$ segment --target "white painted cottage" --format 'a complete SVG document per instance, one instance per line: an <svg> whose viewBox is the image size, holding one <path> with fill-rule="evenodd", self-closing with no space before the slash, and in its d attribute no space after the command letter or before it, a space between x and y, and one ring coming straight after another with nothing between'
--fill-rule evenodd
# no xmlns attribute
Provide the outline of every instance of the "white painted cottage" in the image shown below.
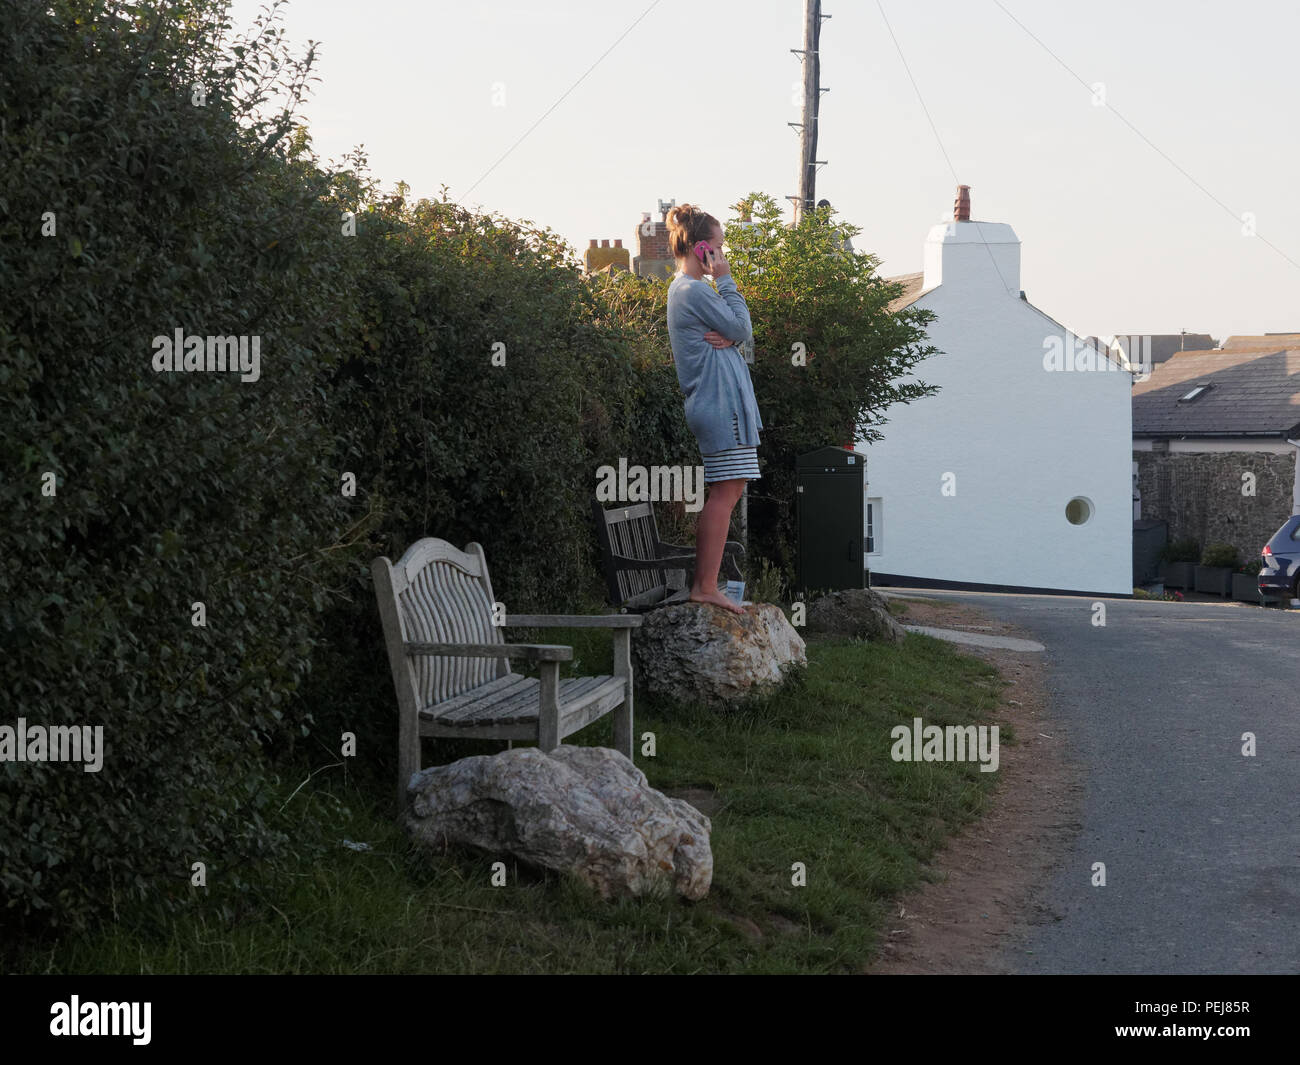
<svg viewBox="0 0 1300 1065"><path fill-rule="evenodd" d="M891 279L905 284L905 294L890 308L919 307L938 315L928 328L930 343L943 352L916 365L915 378L940 387L935 395L887 409L878 443L857 442L867 459L866 563L873 585L900 584L1126 595L1132 592L1132 497L1131 372L1103 350L1074 334L1028 302L1021 288L1019 240L1009 224L970 220L968 186L960 187L953 221L933 226L925 243L923 272Z"/></svg>

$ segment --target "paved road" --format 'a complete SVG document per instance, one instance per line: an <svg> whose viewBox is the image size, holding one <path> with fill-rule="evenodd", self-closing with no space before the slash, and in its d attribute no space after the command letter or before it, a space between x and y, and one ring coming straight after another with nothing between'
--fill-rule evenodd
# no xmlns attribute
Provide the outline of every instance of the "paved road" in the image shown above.
<svg viewBox="0 0 1300 1065"><path fill-rule="evenodd" d="M1050 711L1063 725L1070 753L1085 769L1082 828L1040 901L1059 918L1034 925L1007 953L1008 965L1022 973L1300 973L1300 611L1230 605L916 590L915 594L969 603L1027 629L1044 644ZM1106 603L1106 627L1092 626L1092 603ZM1090 885L1094 862L1105 862L1106 887ZM1243 757L1243 734L1256 735L1257 756Z"/></svg>

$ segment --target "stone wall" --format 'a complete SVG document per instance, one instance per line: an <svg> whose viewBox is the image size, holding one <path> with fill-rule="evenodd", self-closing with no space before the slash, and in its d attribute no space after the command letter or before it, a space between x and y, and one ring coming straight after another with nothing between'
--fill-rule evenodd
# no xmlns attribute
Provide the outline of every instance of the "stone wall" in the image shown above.
<svg viewBox="0 0 1300 1065"><path fill-rule="evenodd" d="M1259 556L1261 548L1292 512L1296 461L1293 453L1273 454L1258 452L1172 452L1135 451L1142 519L1162 519L1168 523L1170 540L1193 537L1204 547L1211 542L1226 542L1238 547L1243 562ZM1255 474L1255 495L1242 495L1243 475L1246 471Z"/></svg>

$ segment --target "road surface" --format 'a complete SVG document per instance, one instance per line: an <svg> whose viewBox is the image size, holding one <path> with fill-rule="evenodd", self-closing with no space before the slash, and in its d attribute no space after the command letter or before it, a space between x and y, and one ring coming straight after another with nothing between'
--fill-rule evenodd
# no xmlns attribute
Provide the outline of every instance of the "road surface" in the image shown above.
<svg viewBox="0 0 1300 1065"><path fill-rule="evenodd" d="M1049 915L1025 926L1002 955L1010 970L1023 973L1300 973L1300 611L1234 605L890 588L886 591L967 603L1024 628L1044 644L1050 713L1064 728L1070 756L1085 772L1082 827L1038 901ZM1105 886L1094 886L1094 863L1104 863ZM1093 625L1096 602L1105 604L1105 626ZM1243 755L1246 733L1254 736L1255 755Z"/></svg>

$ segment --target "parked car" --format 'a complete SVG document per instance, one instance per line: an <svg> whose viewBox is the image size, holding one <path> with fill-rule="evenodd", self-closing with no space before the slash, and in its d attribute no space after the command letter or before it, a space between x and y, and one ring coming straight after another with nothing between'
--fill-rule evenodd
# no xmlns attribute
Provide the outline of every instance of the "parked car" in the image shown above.
<svg viewBox="0 0 1300 1065"><path fill-rule="evenodd" d="M1263 567L1258 574L1258 586L1262 595L1283 599L1290 598L1300 599L1300 514L1292 514L1262 549Z"/></svg>

